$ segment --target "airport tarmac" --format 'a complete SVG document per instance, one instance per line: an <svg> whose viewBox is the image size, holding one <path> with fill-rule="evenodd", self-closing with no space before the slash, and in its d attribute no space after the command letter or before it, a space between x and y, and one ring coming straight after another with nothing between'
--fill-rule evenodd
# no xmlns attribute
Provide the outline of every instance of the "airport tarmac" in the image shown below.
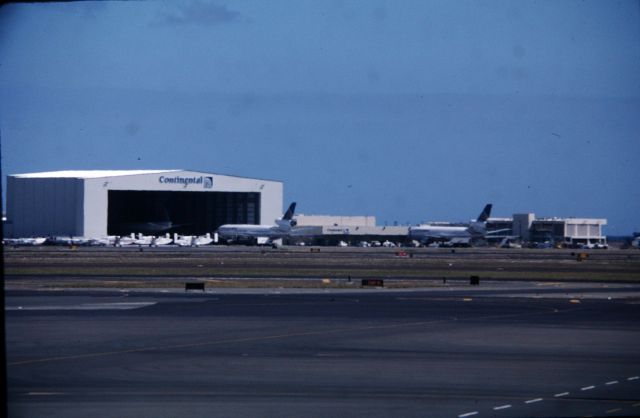
<svg viewBox="0 0 640 418"><path fill-rule="evenodd" d="M637 285L608 283L498 282L427 289L212 289L205 292L187 292L168 289L7 290L6 305L9 407L10 417L213 417L258 416L262 417L387 416L419 417L513 417L640 416L640 290Z"/></svg>
<svg viewBox="0 0 640 418"><path fill-rule="evenodd" d="M427 286L442 280L469 280L470 276L477 275L483 280L567 281L640 282L640 250L593 250L585 253L585 259L578 257L582 252L566 250L525 250L478 248L448 250L425 248L412 249L366 248L310 248L290 247L275 249L248 247L212 247L206 248L91 248L37 247L7 248L4 255L6 286L11 287L39 284L46 287L49 283L60 286L65 280L77 288L82 281L93 283L92 287L104 287L109 282L128 281L130 286L145 286L157 287L174 278L173 288L179 286L186 277L210 281L207 286L224 285L220 280L229 279L286 279L307 280L306 286L318 279L342 280L347 279L385 279L397 284L401 280L414 281L425 280Z"/></svg>

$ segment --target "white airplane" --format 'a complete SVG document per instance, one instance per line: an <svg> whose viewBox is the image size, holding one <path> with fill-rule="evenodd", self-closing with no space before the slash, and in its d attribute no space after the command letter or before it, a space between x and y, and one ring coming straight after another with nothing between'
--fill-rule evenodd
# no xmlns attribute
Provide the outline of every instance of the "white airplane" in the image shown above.
<svg viewBox="0 0 640 418"><path fill-rule="evenodd" d="M173 238L173 243L181 247L184 247L193 246L194 236L186 235L179 235L176 233L174 233Z"/></svg>
<svg viewBox="0 0 640 418"><path fill-rule="evenodd" d="M409 235L410 239L416 240L424 244L435 242L451 243L455 245L469 245L472 240L485 238L487 234L486 227L486 222L490 215L493 204L487 204L476 220L470 222L469 226L453 226L431 225L422 225L409 228ZM490 232L493 233L502 232L502 230Z"/></svg>
<svg viewBox="0 0 640 418"><path fill-rule="evenodd" d="M215 239L211 237L210 233L207 233L207 234L199 236L193 238L192 245L198 247L198 246L207 245L211 244L214 240Z"/></svg>
<svg viewBox="0 0 640 418"><path fill-rule="evenodd" d="M135 235L136 234L132 233L130 235L126 235L118 238L115 243L114 246L119 247L131 245L133 245L136 239Z"/></svg>
<svg viewBox="0 0 640 418"><path fill-rule="evenodd" d="M142 233L138 233L135 237L133 241L134 246L135 245L142 246L151 246L152 243L154 239L154 237L149 235L143 235Z"/></svg>
<svg viewBox="0 0 640 418"><path fill-rule="evenodd" d="M49 238L50 242L55 245L70 245L68 246L75 245L79 246L86 245L90 245L92 241L92 238L77 236L78 237L70 236L58 236Z"/></svg>
<svg viewBox="0 0 640 418"><path fill-rule="evenodd" d="M88 245L93 246L114 246L118 239L118 237L114 236L105 236L107 237L95 238L90 239Z"/></svg>
<svg viewBox="0 0 640 418"><path fill-rule="evenodd" d="M33 238L7 238L3 239L3 244L7 245L20 246L38 246L44 244L47 238L42 237L37 237Z"/></svg>
<svg viewBox="0 0 640 418"><path fill-rule="evenodd" d="M292 228L297 223L292 219L295 210L296 202L293 202L281 219L276 220L276 225L229 224L223 225L217 229L218 237L228 243L234 242L245 241L260 243L267 243L288 236Z"/></svg>
<svg viewBox="0 0 640 418"><path fill-rule="evenodd" d="M168 233L163 236L159 236L154 238L151 244L151 246L157 247L158 246L162 246L170 244L174 241L173 240Z"/></svg>

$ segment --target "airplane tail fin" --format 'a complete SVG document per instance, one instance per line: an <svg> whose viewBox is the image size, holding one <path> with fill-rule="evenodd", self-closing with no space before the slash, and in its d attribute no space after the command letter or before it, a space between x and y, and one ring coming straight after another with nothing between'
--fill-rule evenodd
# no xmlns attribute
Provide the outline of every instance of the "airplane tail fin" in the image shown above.
<svg viewBox="0 0 640 418"><path fill-rule="evenodd" d="M483 237L486 233L486 223L491 214L492 204L487 204L476 220L471 222L468 229L472 236L479 237Z"/></svg>
<svg viewBox="0 0 640 418"><path fill-rule="evenodd" d="M292 227L296 226L296 221L292 219L295 211L296 202L292 202L287 210L281 219L275 221L277 225L278 225L279 229L287 231Z"/></svg>
<svg viewBox="0 0 640 418"><path fill-rule="evenodd" d="M476 221L479 222L486 222L487 220L490 216L492 208L492 204L487 204L484 208L480 215L478 217Z"/></svg>
<svg viewBox="0 0 640 418"><path fill-rule="evenodd" d="M296 202L292 202L289 207L287 211L285 213L282 219L283 220L291 220L294 214L296 205Z"/></svg>

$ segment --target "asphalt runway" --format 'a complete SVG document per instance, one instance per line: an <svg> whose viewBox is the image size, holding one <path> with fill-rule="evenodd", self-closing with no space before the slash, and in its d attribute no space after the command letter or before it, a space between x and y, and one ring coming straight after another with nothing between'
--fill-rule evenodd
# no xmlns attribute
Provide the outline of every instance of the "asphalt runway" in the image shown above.
<svg viewBox="0 0 640 418"><path fill-rule="evenodd" d="M640 416L640 294L636 287L613 291L590 285L573 285L573 289L599 297L570 300L561 286L538 294L521 284L509 289L460 288L443 290L391 291L378 289L346 291L229 290L201 293L133 291L8 291L6 302L9 407L10 417L347 417L524 417Z"/></svg>

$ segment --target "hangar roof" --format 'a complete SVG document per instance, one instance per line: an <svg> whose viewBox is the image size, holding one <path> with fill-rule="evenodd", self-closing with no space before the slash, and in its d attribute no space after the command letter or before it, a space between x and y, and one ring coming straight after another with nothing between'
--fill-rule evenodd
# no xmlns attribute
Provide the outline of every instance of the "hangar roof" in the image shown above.
<svg viewBox="0 0 640 418"><path fill-rule="evenodd" d="M65 178L88 179L136 175L167 173L175 173L188 171L200 173L204 173L238 178L276 182L282 183L278 180L263 179L226 174L222 174L207 172L196 170L172 169L166 169L164 170L69 170L31 173L15 174L10 175L10 177L23 178Z"/></svg>
<svg viewBox="0 0 640 418"><path fill-rule="evenodd" d="M14 177L25 178L81 178L85 179L133 175L154 174L170 172L178 172L184 170L66 170L64 171L41 172L35 173L16 174Z"/></svg>

